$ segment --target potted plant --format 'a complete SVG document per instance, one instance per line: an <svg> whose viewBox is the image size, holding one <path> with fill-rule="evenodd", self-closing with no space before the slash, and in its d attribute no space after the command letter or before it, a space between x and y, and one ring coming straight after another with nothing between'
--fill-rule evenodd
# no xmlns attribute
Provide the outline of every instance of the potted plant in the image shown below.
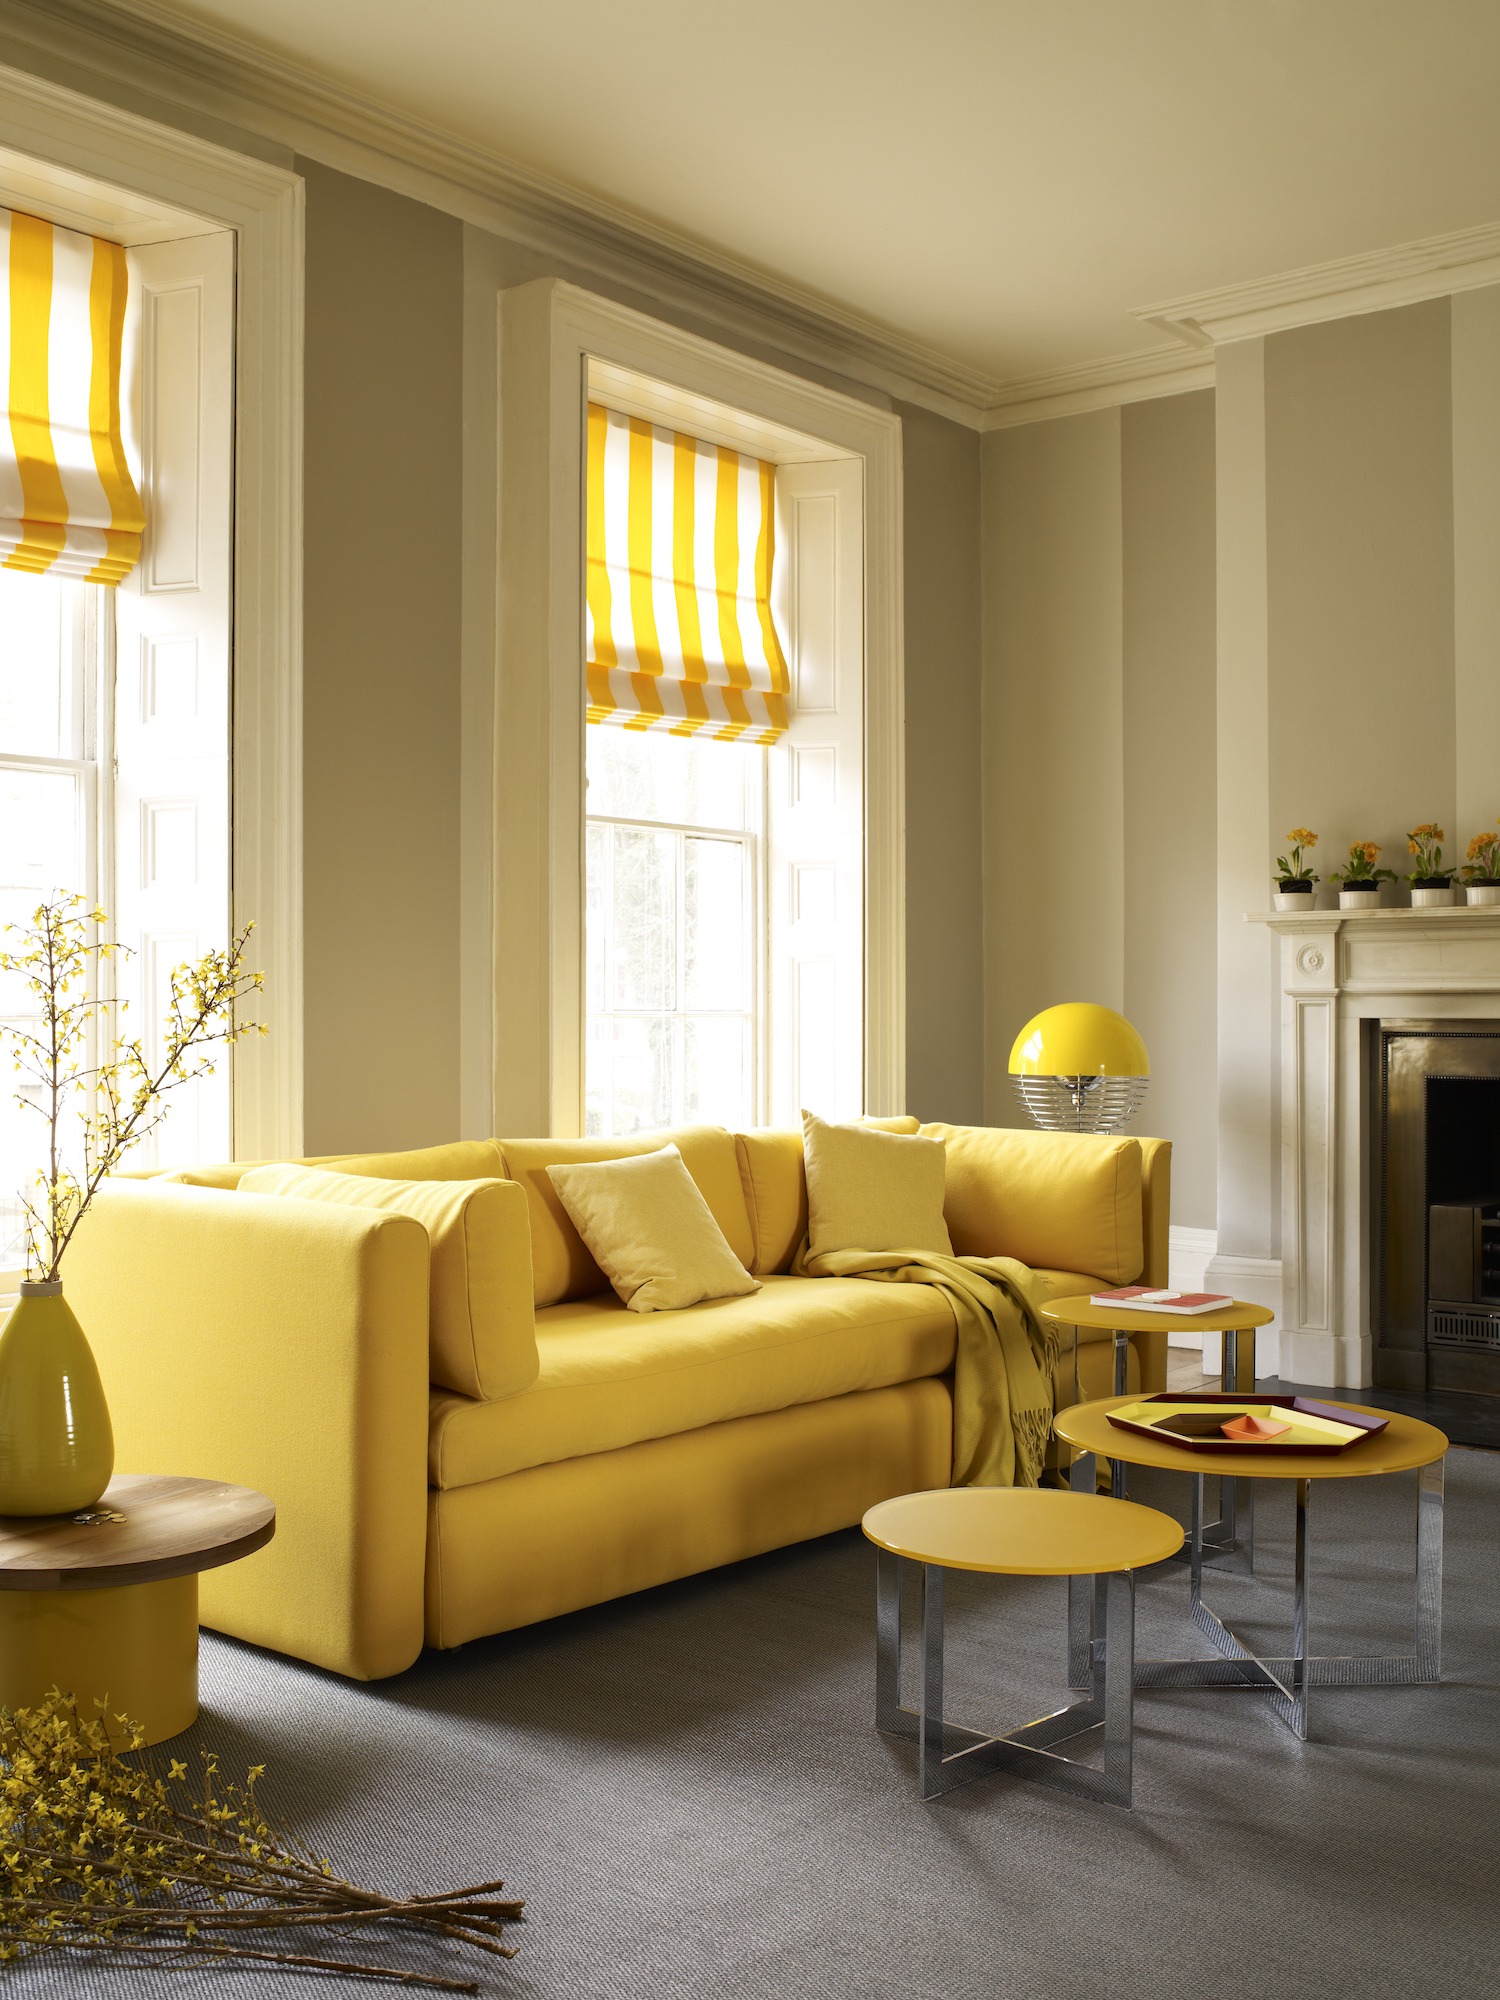
<svg viewBox="0 0 1500 2000"><path fill-rule="evenodd" d="M1466 864L1463 869L1467 901L1470 906L1500 904L1500 833L1489 831L1475 835L1468 844Z"/></svg>
<svg viewBox="0 0 1500 2000"><path fill-rule="evenodd" d="M19 1105L40 1115L47 1128L44 1166L38 1169L32 1194L21 1196L26 1236L26 1276L0 1339L0 1516L69 1513L93 1507L112 1477L114 1448L108 1409L92 1351L63 1294L62 1260L99 1187L125 1154L166 1118L168 1092L205 1074L215 1060L206 1050L264 1028L237 1020L237 1006L262 986L263 976L243 969L249 925L225 949L172 968L167 1014L153 1046L117 1033L120 1003L100 993L99 964L120 948L98 941L105 912L86 909L81 895L61 895L35 909L30 925L7 925L19 947L0 951L0 971L19 976L31 998L30 1017L0 1022L0 1037L24 1083Z"/></svg>
<svg viewBox="0 0 1500 2000"><path fill-rule="evenodd" d="M1445 837L1444 829L1434 823L1424 823L1411 830L1408 836L1408 850L1417 863L1410 877L1412 907L1445 907L1453 902L1452 873L1444 870L1441 843Z"/></svg>
<svg viewBox="0 0 1500 2000"><path fill-rule="evenodd" d="M1277 858L1278 875L1273 885L1276 910L1310 910L1313 906L1314 889L1319 878L1306 864L1303 851L1316 845L1318 835L1305 827L1292 830L1286 837L1290 845L1290 858L1283 856Z"/></svg>
<svg viewBox="0 0 1500 2000"><path fill-rule="evenodd" d="M1381 848L1378 844L1368 841L1356 841L1350 845L1346 867L1330 870L1330 880L1339 883L1340 908L1369 910L1378 907L1381 881L1396 881L1395 871L1375 866Z"/></svg>

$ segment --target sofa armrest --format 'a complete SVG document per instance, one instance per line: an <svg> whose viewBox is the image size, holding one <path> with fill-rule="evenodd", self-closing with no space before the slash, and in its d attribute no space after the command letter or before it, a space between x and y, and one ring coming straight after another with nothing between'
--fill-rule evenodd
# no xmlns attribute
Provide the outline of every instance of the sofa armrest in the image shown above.
<svg viewBox="0 0 1500 2000"><path fill-rule="evenodd" d="M95 1351L111 1408L119 1470L178 1473L241 1483L266 1492L277 1505L276 1538L255 1556L202 1576L204 1623L355 1678L374 1679L401 1671L417 1657L423 1640L428 1372L428 1243L425 1229L411 1218L352 1208L144 1181L104 1189L80 1229L64 1269L68 1295Z"/></svg>

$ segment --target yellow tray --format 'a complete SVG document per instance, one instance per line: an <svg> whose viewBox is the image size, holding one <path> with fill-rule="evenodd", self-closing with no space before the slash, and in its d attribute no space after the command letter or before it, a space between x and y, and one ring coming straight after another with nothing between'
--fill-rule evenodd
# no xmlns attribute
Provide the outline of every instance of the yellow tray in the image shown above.
<svg viewBox="0 0 1500 2000"><path fill-rule="evenodd" d="M1119 1428L1192 1451L1214 1454L1249 1452L1259 1455L1332 1455L1387 1427L1388 1419L1319 1403L1301 1396L1238 1396L1212 1392L1180 1395L1159 1394L1107 1411L1109 1422ZM1223 1422L1240 1415L1252 1415L1288 1424L1288 1430L1273 1438L1229 1439L1218 1428Z"/></svg>

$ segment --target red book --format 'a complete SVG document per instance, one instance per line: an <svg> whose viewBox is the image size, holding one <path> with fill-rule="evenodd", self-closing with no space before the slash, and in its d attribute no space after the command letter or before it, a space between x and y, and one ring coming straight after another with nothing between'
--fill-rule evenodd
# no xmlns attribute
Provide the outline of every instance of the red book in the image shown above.
<svg viewBox="0 0 1500 2000"><path fill-rule="evenodd" d="M1090 1303L1099 1306L1117 1306L1150 1312L1193 1316L1221 1310L1235 1303L1230 1295L1222 1294L1180 1292L1135 1285L1090 1294Z"/></svg>

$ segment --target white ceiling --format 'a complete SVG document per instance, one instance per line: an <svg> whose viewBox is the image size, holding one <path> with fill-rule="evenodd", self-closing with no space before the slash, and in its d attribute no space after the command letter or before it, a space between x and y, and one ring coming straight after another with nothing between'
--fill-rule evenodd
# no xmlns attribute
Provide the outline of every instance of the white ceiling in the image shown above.
<svg viewBox="0 0 1500 2000"><path fill-rule="evenodd" d="M1129 318L1131 307L1500 219L1500 0L752 0L352 0L171 0L175 8L578 188L615 201L1003 380L1161 345L1162 334Z"/></svg>

